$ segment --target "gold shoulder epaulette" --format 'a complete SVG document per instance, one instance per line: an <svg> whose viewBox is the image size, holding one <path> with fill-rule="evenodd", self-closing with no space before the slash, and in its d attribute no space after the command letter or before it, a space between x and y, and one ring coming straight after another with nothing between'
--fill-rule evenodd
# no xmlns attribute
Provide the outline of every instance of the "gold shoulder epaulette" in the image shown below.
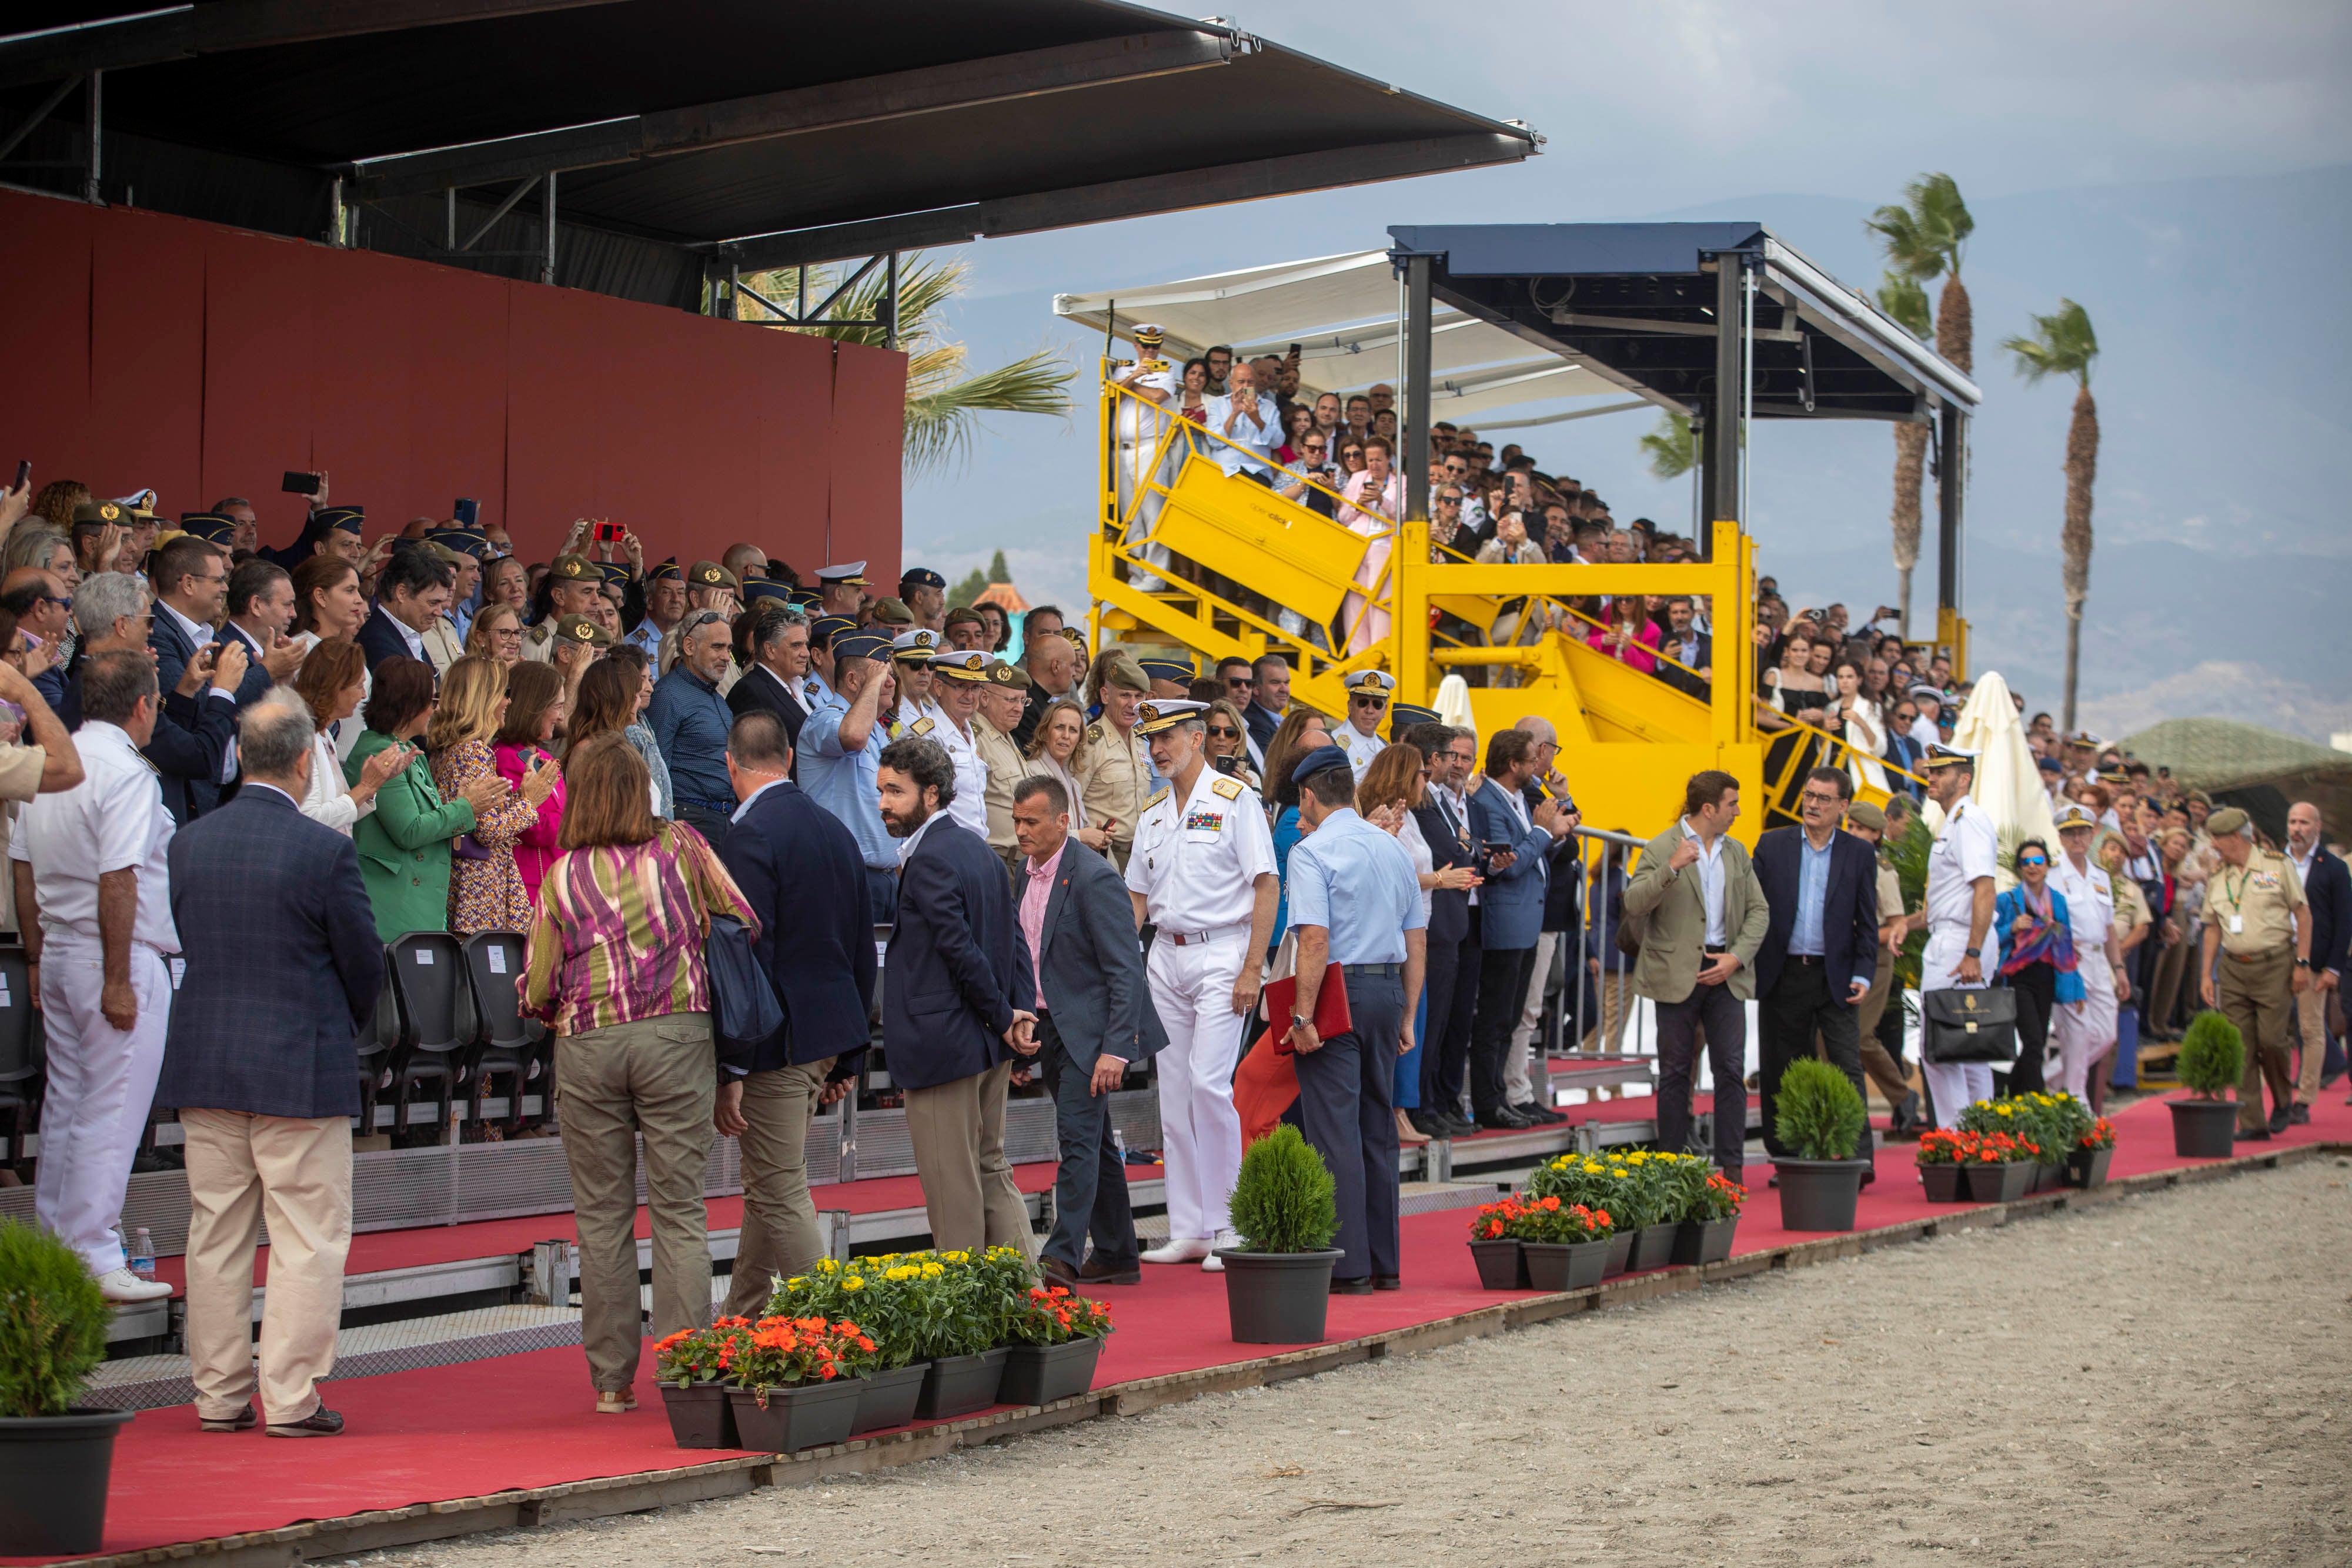
<svg viewBox="0 0 2352 1568"><path fill-rule="evenodd" d="M1228 776L1220 776L1212 782L1213 792L1228 800L1239 800L1243 794L1245 787L1240 780Z"/></svg>
<svg viewBox="0 0 2352 1568"><path fill-rule="evenodd" d="M1143 809L1149 810L1170 797L1173 787L1164 786L1146 801Z"/></svg>

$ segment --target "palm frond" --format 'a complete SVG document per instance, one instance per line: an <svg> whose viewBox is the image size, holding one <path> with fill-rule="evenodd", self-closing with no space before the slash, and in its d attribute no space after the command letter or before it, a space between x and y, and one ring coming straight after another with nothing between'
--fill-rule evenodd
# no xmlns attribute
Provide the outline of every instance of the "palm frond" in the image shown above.
<svg viewBox="0 0 2352 1568"><path fill-rule="evenodd" d="M909 473L922 473L966 460L982 413L1067 415L1071 406L1066 388L1076 373L1055 350L1042 350L1001 367L919 392L910 380L906 413L905 461Z"/></svg>
<svg viewBox="0 0 2352 1568"><path fill-rule="evenodd" d="M1927 173L1906 185L1905 193L1907 202L1939 239L1945 250L1945 265L1955 277L1959 274L1963 250L1974 229L1973 219L1953 177L1945 172Z"/></svg>
<svg viewBox="0 0 2352 1568"><path fill-rule="evenodd" d="M2058 311L2049 315L2032 315L2032 331L2030 336L2013 336L2003 340L2002 349L2012 356L2017 371L2032 385L2051 375L2071 377L2083 388L2089 388L2092 368L2100 351L2095 334L2085 309L2073 299L2062 298Z"/></svg>
<svg viewBox="0 0 2352 1568"><path fill-rule="evenodd" d="M1663 415L1656 429L1640 438L1639 445L1654 477L1663 480L1672 480L1687 475L1697 461L1696 440L1688 418L1668 413Z"/></svg>
<svg viewBox="0 0 2352 1568"><path fill-rule="evenodd" d="M1877 236L1890 269L1923 280L1959 273L1964 246L1973 231L1973 220L1951 175L1929 172L1905 184L1903 204L1881 205L1864 222L1867 231Z"/></svg>
<svg viewBox="0 0 2352 1568"><path fill-rule="evenodd" d="M1876 295L1877 304L1886 315L1916 338L1925 341L1933 335L1932 313L1924 286L1917 277L1910 274L1888 270Z"/></svg>

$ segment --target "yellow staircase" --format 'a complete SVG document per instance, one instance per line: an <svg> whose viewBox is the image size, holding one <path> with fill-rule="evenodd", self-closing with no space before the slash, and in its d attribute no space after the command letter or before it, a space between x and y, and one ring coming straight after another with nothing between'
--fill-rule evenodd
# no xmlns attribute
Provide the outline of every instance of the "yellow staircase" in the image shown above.
<svg viewBox="0 0 2352 1568"><path fill-rule="evenodd" d="M1098 606L1096 642L1175 644L1192 650L1206 669L1223 657L1282 653L1293 664L1292 697L1341 723L1347 711L1342 677L1366 666L1386 669L1398 680L1397 701L1429 706L1447 673L1465 674L1473 723L1483 738L1531 715L1550 720L1561 741L1557 765L1588 826L1652 836L1675 818L1692 773L1719 768L1742 780L1742 839L1789 820L1802 770L1822 761L1844 766L1849 750L1840 737L1805 725L1767 734L1754 706L1754 542L1733 523L1716 523L1709 562L1669 565L1481 565L1445 549L1433 552L1426 522L1409 521L1362 533L1254 482L1228 476L1215 460L1223 437L1178 419L1154 438L1119 442L1119 427L1150 433L1164 417L1111 380L1118 366L1107 366L1101 414L1100 522L1090 547L1089 584ZM1712 699L1701 702L1586 644L1592 622L1570 607L1573 599L1628 594L1689 595L1712 604ZM1549 627L1515 645L1489 646L1489 634L1510 600L1527 601L1523 618Z"/></svg>

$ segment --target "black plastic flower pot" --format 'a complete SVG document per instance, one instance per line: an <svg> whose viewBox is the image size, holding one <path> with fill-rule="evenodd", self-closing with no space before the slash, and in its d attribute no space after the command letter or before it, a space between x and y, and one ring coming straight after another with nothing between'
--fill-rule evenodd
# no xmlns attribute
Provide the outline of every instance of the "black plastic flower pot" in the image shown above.
<svg viewBox="0 0 2352 1568"><path fill-rule="evenodd" d="M853 1437L908 1424L913 1418L917 1403L930 1363L916 1362L900 1368L873 1371L865 1376L858 1406L849 1433Z"/></svg>
<svg viewBox="0 0 2352 1568"><path fill-rule="evenodd" d="M1633 1231L1621 1231L1613 1234L1610 1241L1610 1249L1604 1260L1603 1279L1615 1278L1626 1272L1636 1236Z"/></svg>
<svg viewBox="0 0 2352 1568"><path fill-rule="evenodd" d="M683 1387L665 1383L660 1387L676 1444L682 1448L741 1448L727 1385L712 1382Z"/></svg>
<svg viewBox="0 0 2352 1568"><path fill-rule="evenodd" d="M2186 1158L2227 1158L2233 1153L2238 1107L2234 1101L2193 1098L2168 1101L2173 1123L2176 1155Z"/></svg>
<svg viewBox="0 0 2352 1568"><path fill-rule="evenodd" d="M1970 1199L1980 1203L2017 1201L2028 1194L2035 1167L2031 1161L2012 1161L1999 1163L1972 1163L1965 1166Z"/></svg>
<svg viewBox="0 0 2352 1568"><path fill-rule="evenodd" d="M1968 1197L1962 1166L1956 1163L1922 1164L1917 1168L1927 1200L1932 1203L1953 1203L1962 1201Z"/></svg>
<svg viewBox="0 0 2352 1568"><path fill-rule="evenodd" d="M1473 1240L1469 1243L1478 1272L1481 1288L1487 1290L1532 1289L1529 1269L1521 1251L1522 1244L1514 1238Z"/></svg>
<svg viewBox="0 0 2352 1568"><path fill-rule="evenodd" d="M1783 1228L1791 1231L1850 1231L1853 1229L1864 1162L1853 1160L1809 1160L1784 1158L1774 1161L1779 1182Z"/></svg>
<svg viewBox="0 0 2352 1568"><path fill-rule="evenodd" d="M862 1391L862 1378L837 1378L828 1382L756 1389L730 1388L729 1396L743 1447L755 1451L784 1454L845 1442L850 1435Z"/></svg>
<svg viewBox="0 0 2352 1568"><path fill-rule="evenodd" d="M1578 1243L1525 1243L1528 1274L1534 1289L1554 1292L1586 1289L1598 1285L1603 1277L1611 1247L1609 1239Z"/></svg>
<svg viewBox="0 0 2352 1568"><path fill-rule="evenodd" d="M1721 1219L1684 1221L1677 1228L1672 1260L1675 1264L1695 1266L1725 1261L1730 1257L1738 1220L1738 1214Z"/></svg>
<svg viewBox="0 0 2352 1568"><path fill-rule="evenodd" d="M1017 1344L1009 1347L997 1398L1000 1403L1019 1406L1045 1406L1086 1393L1091 1384L1104 1343L1099 1336L1086 1336L1054 1345Z"/></svg>
<svg viewBox="0 0 2352 1568"><path fill-rule="evenodd" d="M1678 1222L1661 1222L1645 1227L1634 1233L1635 1239L1629 1263L1629 1271L1641 1271L1667 1266L1671 1263L1680 1226Z"/></svg>
<svg viewBox="0 0 2352 1568"><path fill-rule="evenodd" d="M1006 1347L999 1346L976 1354L936 1358L930 1362L914 1410L918 1419L940 1419L982 1410L998 1402L998 1393L1007 1353Z"/></svg>
<svg viewBox="0 0 2352 1568"><path fill-rule="evenodd" d="M0 1550L13 1555L40 1556L93 1554L101 1548L110 1486L112 1451L117 1432L135 1416L132 1411L75 1406L62 1416L0 1418Z"/></svg>
<svg viewBox="0 0 2352 1568"><path fill-rule="evenodd" d="M2065 1169L2065 1185L2080 1188L2093 1188L2105 1186L2114 1152L2113 1146L2096 1149L2076 1149L2070 1155Z"/></svg>
<svg viewBox="0 0 2352 1568"><path fill-rule="evenodd" d="M1325 1338L1330 1281L1334 1267L1345 1255L1341 1249L1329 1249L1296 1253L1262 1253L1219 1248L1215 1255L1223 1260L1232 1337L1235 1342L1248 1343L1313 1343Z"/></svg>

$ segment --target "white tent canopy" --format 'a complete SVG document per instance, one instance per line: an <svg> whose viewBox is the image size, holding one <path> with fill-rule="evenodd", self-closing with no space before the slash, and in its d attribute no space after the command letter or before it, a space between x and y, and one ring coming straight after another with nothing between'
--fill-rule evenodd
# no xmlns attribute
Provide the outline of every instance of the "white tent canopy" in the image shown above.
<svg viewBox="0 0 2352 1568"><path fill-rule="evenodd" d="M1318 392L1353 392L1381 382L1400 385L1400 288L1385 250L1375 250L1255 267L1161 284L1055 297L1055 314L1121 339L1139 323L1158 323L1167 334L1165 350L1179 360L1198 357L1212 344L1230 345L1239 358L1286 353L1291 342L1302 344L1301 383ZM1432 420L1460 423L1493 410L1561 399L1625 396L1622 387L1555 354L1537 352L1508 331L1442 306L1432 318Z"/></svg>

